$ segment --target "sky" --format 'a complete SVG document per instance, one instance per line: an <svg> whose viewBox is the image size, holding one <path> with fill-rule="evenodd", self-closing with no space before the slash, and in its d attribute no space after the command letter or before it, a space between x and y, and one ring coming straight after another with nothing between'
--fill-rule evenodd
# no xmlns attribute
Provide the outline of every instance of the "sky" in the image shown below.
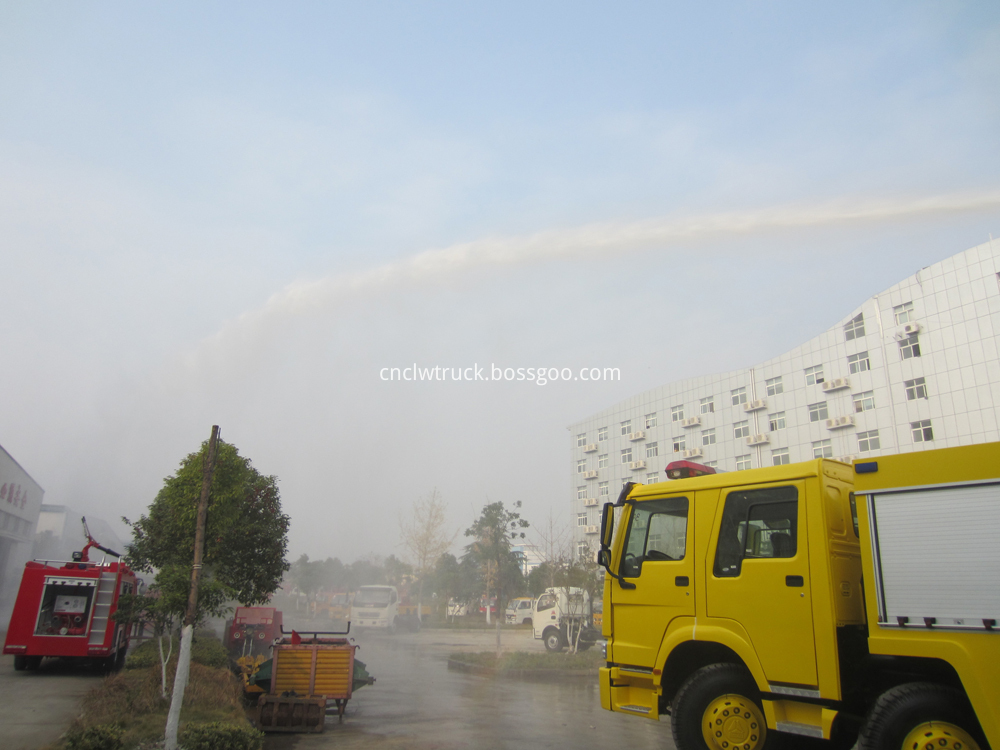
<svg viewBox="0 0 1000 750"><path fill-rule="evenodd" d="M992 2L770 3L242 3L6 2L0 4L0 442L46 491L45 501L106 519L126 538L120 516L139 517L181 460L208 438L213 423L264 474L277 475L290 525L290 555L316 558L400 554L399 525L417 498L437 488L448 505L449 529L462 532L488 501L519 502L535 528L571 521L570 425L623 399L673 380L742 368L778 355L837 323L867 298L931 264L1000 234L1000 6ZM385 381L382 376L414 364L433 368L619 368L613 381Z"/></svg>

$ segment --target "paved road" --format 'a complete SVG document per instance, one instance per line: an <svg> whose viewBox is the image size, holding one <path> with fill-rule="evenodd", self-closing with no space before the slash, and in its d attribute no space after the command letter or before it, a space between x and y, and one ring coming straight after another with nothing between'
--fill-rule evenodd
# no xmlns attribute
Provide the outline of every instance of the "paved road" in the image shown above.
<svg viewBox="0 0 1000 750"><path fill-rule="evenodd" d="M458 650L490 650L496 638L491 632L424 629L421 633L386 637L364 634L357 637L361 646L358 655L378 682L359 691L348 706L343 724L329 716L323 735L267 736L265 750L309 750L325 748L340 750L381 749L448 750L473 747L517 749L627 747L631 750L673 750L668 721L656 722L601 710L597 682L574 680L556 683L498 679L447 671L447 656ZM511 650L545 650L527 631L504 632L504 647Z"/></svg>
<svg viewBox="0 0 1000 750"><path fill-rule="evenodd" d="M2 732L0 743L5 750L33 750L54 743L68 727L73 718L78 714L82 697L103 678L99 672L69 667L55 659L44 660L40 669L36 671L15 672L13 668L13 656L1 656L0 661L0 725Z"/></svg>

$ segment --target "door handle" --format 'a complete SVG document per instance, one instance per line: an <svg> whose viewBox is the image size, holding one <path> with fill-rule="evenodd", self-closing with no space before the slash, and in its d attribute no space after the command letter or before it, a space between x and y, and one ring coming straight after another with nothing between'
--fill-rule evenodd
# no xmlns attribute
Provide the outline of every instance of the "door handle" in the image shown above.
<svg viewBox="0 0 1000 750"><path fill-rule="evenodd" d="M675 576L675 585L679 587L685 587L689 585L689 576Z"/></svg>
<svg viewBox="0 0 1000 750"><path fill-rule="evenodd" d="M787 575L785 579L786 583L786 586L793 587L804 587L804 580L803 576L799 575Z"/></svg>

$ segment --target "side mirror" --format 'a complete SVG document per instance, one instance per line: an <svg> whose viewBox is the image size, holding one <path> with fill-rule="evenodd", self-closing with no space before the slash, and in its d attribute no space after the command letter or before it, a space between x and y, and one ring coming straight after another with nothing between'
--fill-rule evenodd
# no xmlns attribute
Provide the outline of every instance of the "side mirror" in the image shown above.
<svg viewBox="0 0 1000 750"><path fill-rule="evenodd" d="M614 525L614 508L613 504L609 502L604 504L602 511L601 536L601 547L604 551L610 549L613 535Z"/></svg>

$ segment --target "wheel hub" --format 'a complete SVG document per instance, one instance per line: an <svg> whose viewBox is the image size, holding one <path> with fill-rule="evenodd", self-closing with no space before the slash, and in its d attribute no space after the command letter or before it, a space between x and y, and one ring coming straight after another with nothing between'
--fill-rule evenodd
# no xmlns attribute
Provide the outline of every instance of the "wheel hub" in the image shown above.
<svg viewBox="0 0 1000 750"><path fill-rule="evenodd" d="M959 727L945 722L932 721L921 724L913 729L906 737L902 743L901 750L979 750L979 746L968 733Z"/></svg>
<svg viewBox="0 0 1000 750"><path fill-rule="evenodd" d="M706 744L713 750L760 750L763 746L766 735L766 725L760 710L754 702L743 696L732 694L727 694L714 699L707 707L703 716L702 733Z"/></svg>

